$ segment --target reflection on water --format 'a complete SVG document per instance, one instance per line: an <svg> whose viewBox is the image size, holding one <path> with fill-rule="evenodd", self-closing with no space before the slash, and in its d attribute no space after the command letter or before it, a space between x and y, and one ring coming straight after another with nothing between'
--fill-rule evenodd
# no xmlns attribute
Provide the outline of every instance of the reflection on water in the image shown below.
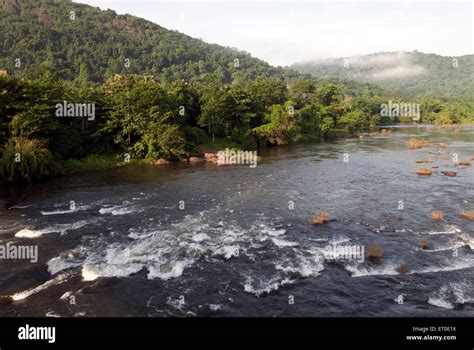
<svg viewBox="0 0 474 350"><path fill-rule="evenodd" d="M168 166L132 166L47 180L25 188L3 188L15 207L0 213L0 244L39 245L39 261L35 264L21 260L3 260L0 266L0 295L13 297L13 301L1 303L0 315L125 316L285 316L292 315L315 316L436 316L473 316L474 224L458 215L460 211L474 209L474 166L456 166L451 159L456 152L460 160L474 157L474 129L464 129L456 136L449 130L429 131L425 128L393 128L391 135L379 135L319 144L309 143L262 150L263 159L257 167L172 164ZM380 261L331 259L327 247L366 247L378 245L384 250ZM406 142L413 137L449 143L446 149L428 148L407 151ZM331 220L327 225L313 227L308 222L313 212L329 210ZM432 176L423 177L416 174L416 159L432 159L421 166L434 167ZM444 222L432 222L431 210L444 211ZM442 176L441 170L456 171L457 177ZM75 210L70 210L70 201L75 203ZM403 305L396 301L403 294Z"/></svg>

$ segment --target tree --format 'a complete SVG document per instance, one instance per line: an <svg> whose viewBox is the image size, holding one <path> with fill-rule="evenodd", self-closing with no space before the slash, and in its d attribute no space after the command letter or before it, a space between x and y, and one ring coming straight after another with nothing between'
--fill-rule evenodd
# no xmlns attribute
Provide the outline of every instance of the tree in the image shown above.
<svg viewBox="0 0 474 350"><path fill-rule="evenodd" d="M282 145L294 141L298 133L298 122L299 112L293 110L293 101L288 101L283 105L273 105L268 113L265 114L265 120L267 123L253 129L253 131L262 146L265 146L268 142L269 144Z"/></svg>
<svg viewBox="0 0 474 350"><path fill-rule="evenodd" d="M319 86L316 90L316 94L319 98L322 104L327 106L333 103L340 102L341 100L341 93L340 88L336 85L331 83L325 82L323 84Z"/></svg>
<svg viewBox="0 0 474 350"><path fill-rule="evenodd" d="M308 105L307 105L300 110L299 115L299 129L304 138L313 139L321 139L321 124L322 108L318 103L314 102Z"/></svg>
<svg viewBox="0 0 474 350"><path fill-rule="evenodd" d="M200 101L201 105L201 114L198 120L198 125L202 127L207 127L209 136L210 134L214 143L215 139L215 133L222 130L228 116L228 107L227 103L228 99L228 90L215 79L211 77L203 87Z"/></svg>
<svg viewBox="0 0 474 350"><path fill-rule="evenodd" d="M80 66L79 75L77 79L80 84L84 86L88 84L90 80L90 76L89 69L86 63L85 62L81 62Z"/></svg>
<svg viewBox="0 0 474 350"><path fill-rule="evenodd" d="M347 131L351 133L355 133L357 131L363 130L367 128L370 124L362 110L355 110L344 114L338 120L340 125Z"/></svg>

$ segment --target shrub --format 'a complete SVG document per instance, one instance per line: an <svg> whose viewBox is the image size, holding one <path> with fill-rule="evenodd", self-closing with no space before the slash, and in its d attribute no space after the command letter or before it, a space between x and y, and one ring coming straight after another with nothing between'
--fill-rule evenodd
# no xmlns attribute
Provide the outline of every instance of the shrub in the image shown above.
<svg viewBox="0 0 474 350"><path fill-rule="evenodd" d="M401 264L397 266L396 270L400 275L404 275L409 272L409 270L406 264Z"/></svg>
<svg viewBox="0 0 474 350"><path fill-rule="evenodd" d="M311 224L314 225L318 225L328 223L329 219L329 212L325 210L326 211L324 211L320 213L315 213L312 217L310 221Z"/></svg>
<svg viewBox="0 0 474 350"><path fill-rule="evenodd" d="M457 164L465 166L469 166L471 165L470 161L466 160L462 160L464 161L461 161Z"/></svg>
<svg viewBox="0 0 474 350"><path fill-rule="evenodd" d="M51 153L45 146L45 142L34 139L29 139L22 137L13 137L6 145L0 163L0 179L5 182L17 182L26 181L30 182L34 179L49 176L56 172L57 168Z"/></svg>
<svg viewBox="0 0 474 350"><path fill-rule="evenodd" d="M443 212L435 210L434 209L431 213L431 217L433 221L438 222L443 221L444 217L444 216Z"/></svg>
<svg viewBox="0 0 474 350"><path fill-rule="evenodd" d="M460 215L460 216L469 220L474 221L474 210L470 210L472 211L464 211L458 214Z"/></svg>
<svg viewBox="0 0 474 350"><path fill-rule="evenodd" d="M429 242L427 238L422 238L419 240L419 244L421 248L425 250L429 248Z"/></svg>
<svg viewBox="0 0 474 350"><path fill-rule="evenodd" d="M409 149L417 149L425 147L429 145L429 141L422 140L418 140L414 138L413 138L409 140L407 145Z"/></svg>
<svg viewBox="0 0 474 350"><path fill-rule="evenodd" d="M436 117L435 124L440 125L452 124L453 122L456 118L454 114L450 112L446 111L444 112L440 112Z"/></svg>
<svg viewBox="0 0 474 350"><path fill-rule="evenodd" d="M448 144L446 143L440 142L438 143L433 143L432 146L435 147L446 148Z"/></svg>
<svg viewBox="0 0 474 350"><path fill-rule="evenodd" d="M377 245L369 245L371 246L367 246L365 250L365 254L366 258L370 260L372 262L379 262L381 257L382 257L383 251L382 247Z"/></svg>
<svg viewBox="0 0 474 350"><path fill-rule="evenodd" d="M185 149L185 141L179 128L177 125L167 125L162 127L162 132L160 138L158 142L161 148L165 154L165 158L170 159L184 159L187 155Z"/></svg>
<svg viewBox="0 0 474 350"><path fill-rule="evenodd" d="M196 127L186 126L184 127L183 128L183 134L186 140L187 140L187 144L192 148L205 143L207 140L207 136L204 130L201 129Z"/></svg>
<svg viewBox="0 0 474 350"><path fill-rule="evenodd" d="M141 143L137 142L134 146L135 148L134 153L139 154L145 150L146 150L146 157L151 159L162 158L169 160L179 160L187 157L186 145L185 140L178 125L169 125L165 124L163 125L154 125L150 127L150 129L144 136Z"/></svg>

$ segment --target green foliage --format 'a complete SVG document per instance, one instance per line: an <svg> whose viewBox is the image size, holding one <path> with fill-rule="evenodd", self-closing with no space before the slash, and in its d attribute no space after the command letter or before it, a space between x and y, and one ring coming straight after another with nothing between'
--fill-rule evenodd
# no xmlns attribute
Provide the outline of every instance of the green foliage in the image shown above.
<svg viewBox="0 0 474 350"><path fill-rule="evenodd" d="M147 152L146 158L163 158L171 160L177 160L185 158L187 156L186 147L186 142L178 126L176 125L165 125L155 125L151 128L151 132L144 135L143 142L145 143Z"/></svg>
<svg viewBox="0 0 474 350"><path fill-rule="evenodd" d="M194 153L194 152L197 147L198 146L203 144L207 142L208 140L207 136L205 131L197 127L185 126L182 128L183 136L187 142L187 149L188 153Z"/></svg>
<svg viewBox="0 0 474 350"><path fill-rule="evenodd" d="M229 137L221 138L223 137L216 137L215 140L209 139L208 138L207 142L203 143L202 146L206 151L215 151L213 152L225 150L226 148L231 149L239 149L244 148L241 145L231 140L231 138Z"/></svg>
<svg viewBox="0 0 474 350"><path fill-rule="evenodd" d="M115 156L106 155L102 155L92 154L82 159L77 159L71 158L64 161L60 162L59 166L62 174L66 174L78 172L105 169L111 168L117 165L118 161Z"/></svg>
<svg viewBox="0 0 474 350"><path fill-rule="evenodd" d="M339 124L347 131L351 133L355 133L356 131L363 130L367 129L369 125L369 121L364 113L360 110L355 110L342 115L339 120Z"/></svg>
<svg viewBox="0 0 474 350"><path fill-rule="evenodd" d="M293 108L294 104L291 100L282 105L273 105L268 113L265 114L265 120L267 123L253 129L253 131L257 138L260 145L264 146L268 144L281 145L294 141L298 133L298 117L299 113L295 112Z"/></svg>
<svg viewBox="0 0 474 350"><path fill-rule="evenodd" d="M323 118L321 126L321 133L324 138L330 138L334 137L334 122L333 118L329 117L324 117L326 118Z"/></svg>
<svg viewBox="0 0 474 350"><path fill-rule="evenodd" d="M201 114L198 119L198 125L207 128L209 134L211 135L214 141L216 133L223 135L225 134L224 125L228 117L229 107L228 103L231 99L228 88L225 86L219 83L217 79L211 79L201 88Z"/></svg>
<svg viewBox="0 0 474 350"><path fill-rule="evenodd" d="M48 176L54 174L57 170L51 152L46 148L44 143L38 140L22 138L23 137L13 137L5 146L0 162L0 179L4 182L20 182L25 181L30 182L34 179Z"/></svg>
<svg viewBox="0 0 474 350"><path fill-rule="evenodd" d="M318 140L323 137L321 127L322 118L323 110L322 106L317 103L313 103L303 107L300 111L299 125L299 129L301 134L301 139L311 139Z"/></svg>
<svg viewBox="0 0 474 350"><path fill-rule="evenodd" d="M333 103L340 102L342 98L341 92L339 87L337 85L330 83L325 82L320 86L316 89L316 94L320 100L323 105L330 105Z"/></svg>
<svg viewBox="0 0 474 350"><path fill-rule="evenodd" d="M437 115L435 120L435 124L440 125L447 125L452 124L456 117L453 113L449 112L442 112Z"/></svg>

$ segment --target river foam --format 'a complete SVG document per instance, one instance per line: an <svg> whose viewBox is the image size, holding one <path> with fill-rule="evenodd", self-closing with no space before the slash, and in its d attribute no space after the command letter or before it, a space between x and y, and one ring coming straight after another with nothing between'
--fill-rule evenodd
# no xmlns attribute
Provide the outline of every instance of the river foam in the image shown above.
<svg viewBox="0 0 474 350"><path fill-rule="evenodd" d="M470 303L474 303L474 284L471 279L470 281L454 282L444 285L437 291L433 293L429 296L428 303L437 307L448 309L452 309L459 305Z"/></svg>
<svg viewBox="0 0 474 350"><path fill-rule="evenodd" d="M113 241L108 243L90 242L50 260L48 266L50 273L57 273L64 269L81 266L83 280L91 281L101 277L126 277L143 270L147 270L147 279L158 279L167 280L180 277L186 269L190 268L201 260L210 261L217 259L225 261L236 258L245 257L249 259L255 259L255 254L248 250L260 245L270 243L278 250L293 249L300 243L280 238L286 234L286 229L276 228L263 221L246 228L210 219L218 209L212 209L208 211L203 211L193 215L187 215L179 222L172 223L164 226L156 224L142 230L135 230L127 235L129 239L122 242ZM321 269L318 261L316 270L311 270L310 261L303 260L297 262L301 265L290 267L296 270L302 270L301 275L314 275Z"/></svg>

